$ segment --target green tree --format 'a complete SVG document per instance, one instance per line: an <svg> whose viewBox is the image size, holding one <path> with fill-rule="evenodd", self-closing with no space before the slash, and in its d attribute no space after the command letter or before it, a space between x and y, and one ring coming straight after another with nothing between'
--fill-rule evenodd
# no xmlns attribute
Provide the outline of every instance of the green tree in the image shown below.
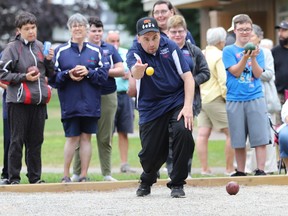
<svg viewBox="0 0 288 216"><path fill-rule="evenodd" d="M37 17L38 35L38 39L41 41L45 41L47 40L52 41L53 28L58 26L65 28L69 16L74 13L78 12L83 14L89 16L96 13L99 15L101 14L101 8L99 7L98 0L95 0L95 3L93 5L89 4L89 0L75 0L74 4L69 6L65 5L60 5L50 4L51 0L0 0L0 13L1 17L0 22L0 30L1 28L0 36L0 48L3 48L8 41L15 35L15 18L19 12L23 11L27 11L33 13Z"/></svg>
<svg viewBox="0 0 288 216"><path fill-rule="evenodd" d="M23 11L27 11L33 13L37 17L38 33L38 38L43 41L46 40L52 40L52 28L55 26L64 26L67 21L67 16L64 12L64 7L61 5L56 5L50 4L48 0L24 0L20 1L16 0L10 0L8 1L1 1L0 6L1 15L0 24L0 28L1 30L0 35L0 39L2 43L2 47L9 41L11 37L14 37L15 33L15 28L14 21L15 23L15 18L19 12Z"/></svg>
<svg viewBox="0 0 288 216"><path fill-rule="evenodd" d="M108 4L111 10L113 10L116 14L117 12L117 22L118 24L122 24L125 26L125 30L127 30L131 35L135 35L136 33L136 21L140 18L148 15L148 12L143 11L143 5L141 1L142 0L121 0L123 1L115 0L105 0Z"/></svg>

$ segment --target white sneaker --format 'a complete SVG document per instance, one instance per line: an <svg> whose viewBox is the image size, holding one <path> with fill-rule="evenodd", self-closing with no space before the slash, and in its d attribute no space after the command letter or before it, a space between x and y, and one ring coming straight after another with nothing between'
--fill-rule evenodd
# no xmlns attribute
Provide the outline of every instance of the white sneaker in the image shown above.
<svg viewBox="0 0 288 216"><path fill-rule="evenodd" d="M114 182L118 181L118 180L109 175L106 176L105 175L103 180L106 181L110 181Z"/></svg>
<svg viewBox="0 0 288 216"><path fill-rule="evenodd" d="M71 178L71 181L74 182L79 182L80 176L76 174L73 174Z"/></svg>

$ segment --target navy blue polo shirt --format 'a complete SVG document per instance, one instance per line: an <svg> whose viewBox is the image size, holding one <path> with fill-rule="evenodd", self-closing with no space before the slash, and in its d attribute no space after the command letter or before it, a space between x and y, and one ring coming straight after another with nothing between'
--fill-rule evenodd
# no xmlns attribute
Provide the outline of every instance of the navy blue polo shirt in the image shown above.
<svg viewBox="0 0 288 216"><path fill-rule="evenodd" d="M109 62L112 68L115 63L124 62L118 52L114 46L103 41L101 43L101 47L103 51L103 54ZM116 91L117 86L116 85L115 78L113 77L108 76L108 78L105 84L104 83L101 90L101 94L103 95L110 94Z"/></svg>
<svg viewBox="0 0 288 216"><path fill-rule="evenodd" d="M192 72L194 65L194 63L191 55L189 51L187 45L186 47L186 43L181 49L182 52L185 59L188 64L191 71Z"/></svg>
<svg viewBox="0 0 288 216"><path fill-rule="evenodd" d="M155 55L148 54L143 50L142 45L138 43L129 50L127 56L127 64L130 69L137 61L135 56L138 55L141 59L143 64L145 63L154 68L154 74L151 76L144 74L143 78L137 81L138 102L139 118L139 124L146 123L157 118L178 106L184 106L184 83L181 77L182 73L190 72L189 66L186 61L180 49L175 42L165 37L161 36L160 45Z"/></svg>

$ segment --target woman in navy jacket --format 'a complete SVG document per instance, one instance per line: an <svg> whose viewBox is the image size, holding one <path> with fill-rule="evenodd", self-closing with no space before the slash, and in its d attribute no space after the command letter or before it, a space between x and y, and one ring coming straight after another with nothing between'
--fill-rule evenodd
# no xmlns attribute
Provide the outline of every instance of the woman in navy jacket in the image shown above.
<svg viewBox="0 0 288 216"><path fill-rule="evenodd" d="M87 181L87 173L91 157L92 148L91 145L91 134L96 133L97 126L97 122L100 117L101 93L101 86L107 79L110 66L106 59L103 56L102 49L95 45L84 41L87 35L88 21L83 15L76 13L69 18L67 25L72 35L71 40L55 49L55 66L56 74L51 83L58 90L58 94L61 107L61 118L66 137L66 141L64 149L64 176L61 182L71 182L69 171L71 162L73 158L76 147L80 145L81 172L79 182Z"/></svg>

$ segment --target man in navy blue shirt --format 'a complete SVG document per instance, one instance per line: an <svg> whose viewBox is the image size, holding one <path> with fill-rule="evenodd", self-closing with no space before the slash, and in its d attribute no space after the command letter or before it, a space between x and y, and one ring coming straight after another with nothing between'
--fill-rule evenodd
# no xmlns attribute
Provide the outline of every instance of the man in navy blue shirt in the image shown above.
<svg viewBox="0 0 288 216"><path fill-rule="evenodd" d="M170 176L171 180L166 184L171 190L171 197L181 197L185 196L183 186L187 177L188 169L187 164L194 147L192 135L191 131L193 126L193 112L194 80L188 65L185 60L181 51L175 43L165 37L161 36L156 19L149 17L145 17L138 20L136 26L138 44L130 49L127 55L127 64L131 71L132 75L137 81L137 98L138 102L140 134L142 149L139 154L140 161L143 169L140 179L141 183L136 193L139 196L145 196L151 193L151 185L157 181L157 172L166 161L168 155L169 145L169 129L173 138L172 148L173 150L173 160L174 168ZM145 72L148 66L154 68L154 74L149 76Z"/></svg>

